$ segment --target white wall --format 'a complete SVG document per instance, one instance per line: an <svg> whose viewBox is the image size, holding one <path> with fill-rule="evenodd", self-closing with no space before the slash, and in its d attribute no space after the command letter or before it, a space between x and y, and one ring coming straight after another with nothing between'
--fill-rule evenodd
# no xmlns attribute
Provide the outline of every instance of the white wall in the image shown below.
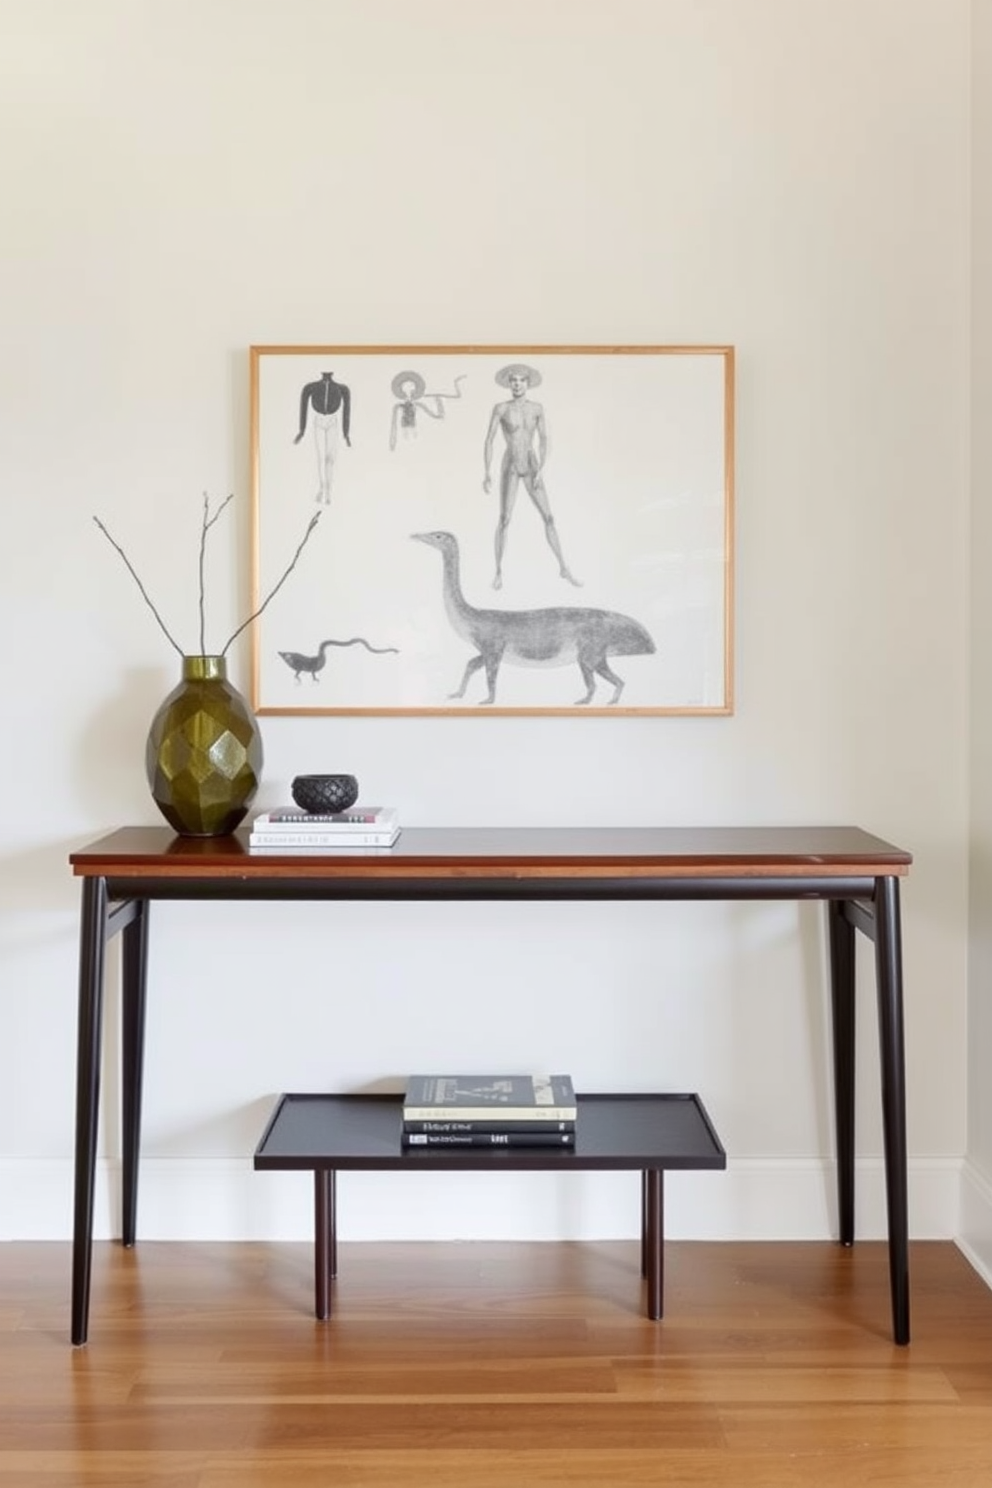
<svg viewBox="0 0 992 1488"><path fill-rule="evenodd" d="M211 569L211 614L225 633L245 611L248 587L248 345L255 343L734 343L738 351L736 713L731 719L265 719L266 805L303 769L354 769L367 797L398 802L407 823L852 822L888 837L917 855L904 895L912 1226L915 1235L954 1235L966 1129L969 4L956 0L508 0L494 8L459 0L177 0L165 7L125 0L0 0L0 198L4 205L0 356L0 690L5 720L0 915L0 1235L67 1235L70 1225L78 891L66 855L116 823L156 820L143 777L143 739L152 710L176 678L175 660L90 518L107 519L173 625L193 631L200 492L240 497ZM814 907L774 906L157 907L154 915L141 1229L146 1236L309 1234L309 1184L250 1172L250 1155L277 1090L359 1087L429 1066L569 1067L580 1088L700 1090L731 1154L730 1171L670 1183L669 1231L693 1235L826 1236L834 1227L822 923ZM633 1234L637 1197L629 1179L548 1184L511 1179L424 1182L416 1220L399 1179L354 1180L343 1194L342 1234ZM860 1233L885 1232L873 985L865 955L859 1081ZM99 1233L115 1231L116 1080L106 1080Z"/></svg>
<svg viewBox="0 0 992 1488"><path fill-rule="evenodd" d="M971 697L972 701L971 754L970 935L968 1051L968 1158L962 1188L961 1242L971 1258L992 1281L992 1091L989 1078L992 1046L992 790L987 763L992 745L992 686L988 677L992 655L992 601L988 581L988 565L992 544L992 438L987 411L992 393L992 281L989 267L992 248L992 4L989 0L973 0L973 134L972 188L973 192L972 275L973 318L972 391Z"/></svg>

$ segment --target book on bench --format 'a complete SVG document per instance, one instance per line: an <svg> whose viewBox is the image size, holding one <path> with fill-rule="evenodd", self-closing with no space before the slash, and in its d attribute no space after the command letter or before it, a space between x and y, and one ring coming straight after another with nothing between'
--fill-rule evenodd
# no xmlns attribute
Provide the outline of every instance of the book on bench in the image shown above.
<svg viewBox="0 0 992 1488"><path fill-rule="evenodd" d="M576 1122L578 1109L571 1078L566 1075L427 1075L409 1077L402 1112L405 1127L413 1122L536 1123Z"/></svg>
<svg viewBox="0 0 992 1488"><path fill-rule="evenodd" d="M455 1133L435 1133L404 1130L402 1140L404 1146L414 1148L508 1148L512 1149L529 1148L574 1148L576 1139L575 1131L549 1131L497 1132L478 1131Z"/></svg>
<svg viewBox="0 0 992 1488"><path fill-rule="evenodd" d="M539 1134L557 1136L575 1132L576 1119L525 1119L505 1121L494 1118L471 1119L420 1120L412 1118L403 1122L404 1133L434 1136L460 1136L480 1134L500 1135L505 1134Z"/></svg>

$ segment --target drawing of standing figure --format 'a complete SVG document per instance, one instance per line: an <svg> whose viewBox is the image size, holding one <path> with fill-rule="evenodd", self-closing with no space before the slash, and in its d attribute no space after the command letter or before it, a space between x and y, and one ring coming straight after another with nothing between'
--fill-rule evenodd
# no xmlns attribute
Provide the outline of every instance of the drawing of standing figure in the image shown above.
<svg viewBox="0 0 992 1488"><path fill-rule="evenodd" d="M491 463L496 431L501 429L506 443L500 474L500 510L495 536L495 575L492 588L502 588L502 565L507 533L521 480L544 522L546 539L559 564L560 576L573 585L581 586L566 565L543 479L543 469L548 453L548 439L543 406L527 397L529 390L541 385L541 373L526 364L510 364L495 374L497 385L509 389L511 398L494 406L485 440L483 490L489 492L492 486Z"/></svg>
<svg viewBox="0 0 992 1488"><path fill-rule="evenodd" d="M405 440L415 439L417 435L417 416L420 411L432 418L444 419L443 399L461 399L460 382L466 379L463 373L454 378L455 390L452 394L427 393L425 380L417 371L406 370L396 374L391 383L392 392L399 401L393 407L391 419L389 445L390 451L395 450L398 429Z"/></svg>
<svg viewBox="0 0 992 1488"><path fill-rule="evenodd" d="M324 371L320 380L307 383L302 389L299 408L299 430L293 442L297 444L303 439L309 418L313 430L318 472L318 489L315 500L320 504L330 504L333 480L341 439L350 447L350 390L346 385L335 382L333 371Z"/></svg>

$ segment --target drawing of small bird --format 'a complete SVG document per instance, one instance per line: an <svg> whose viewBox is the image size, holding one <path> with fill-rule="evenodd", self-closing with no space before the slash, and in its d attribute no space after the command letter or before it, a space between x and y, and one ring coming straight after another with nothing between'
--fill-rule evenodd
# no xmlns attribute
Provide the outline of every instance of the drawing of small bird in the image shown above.
<svg viewBox="0 0 992 1488"><path fill-rule="evenodd" d="M398 653L398 648L392 647L376 648L363 638L356 637L348 640L325 639L320 644L317 654L311 655L288 651L278 651L279 656L294 672L296 682L300 681L303 674L309 674L314 682L319 681L319 673L324 669L327 649L332 646L345 647L360 645L375 654Z"/></svg>

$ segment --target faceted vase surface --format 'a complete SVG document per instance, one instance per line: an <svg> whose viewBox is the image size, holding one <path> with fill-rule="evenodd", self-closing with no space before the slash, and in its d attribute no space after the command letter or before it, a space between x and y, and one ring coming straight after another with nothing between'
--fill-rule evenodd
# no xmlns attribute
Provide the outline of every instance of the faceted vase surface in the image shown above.
<svg viewBox="0 0 992 1488"><path fill-rule="evenodd" d="M258 788L264 758L259 724L244 698L228 680L225 657L197 655L183 657L182 680L160 706L151 723L146 746L146 772L152 796L167 821L180 835L209 837L229 834L243 819Z"/></svg>

